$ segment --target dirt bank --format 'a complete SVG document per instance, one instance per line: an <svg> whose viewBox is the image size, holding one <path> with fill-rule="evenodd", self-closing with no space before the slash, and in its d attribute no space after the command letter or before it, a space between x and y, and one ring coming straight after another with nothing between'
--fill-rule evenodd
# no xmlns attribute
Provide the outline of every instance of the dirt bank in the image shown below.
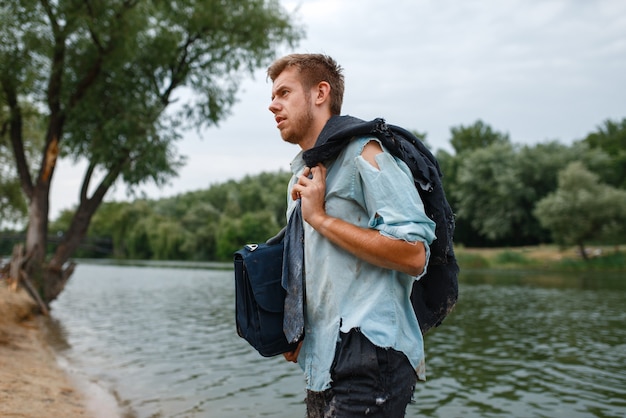
<svg viewBox="0 0 626 418"><path fill-rule="evenodd" d="M70 377L58 365L55 354L44 340L42 319L32 314L34 305L28 295L22 289L15 292L7 288L5 280L0 280L0 417L27 417L31 418L46 417L93 417L94 415L87 407L85 397L74 385Z"/></svg>

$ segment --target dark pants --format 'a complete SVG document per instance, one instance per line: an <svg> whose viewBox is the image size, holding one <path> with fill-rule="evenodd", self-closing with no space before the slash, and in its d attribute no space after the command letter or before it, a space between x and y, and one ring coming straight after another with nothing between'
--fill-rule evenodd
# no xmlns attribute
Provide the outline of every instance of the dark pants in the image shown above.
<svg viewBox="0 0 626 418"><path fill-rule="evenodd" d="M331 388L322 392L307 391L307 418L340 418L363 417L400 418L405 416L406 407L412 398L417 380L416 374L405 355L399 351L377 347L358 331L353 329L348 334L342 333L337 347L331 373Z"/></svg>

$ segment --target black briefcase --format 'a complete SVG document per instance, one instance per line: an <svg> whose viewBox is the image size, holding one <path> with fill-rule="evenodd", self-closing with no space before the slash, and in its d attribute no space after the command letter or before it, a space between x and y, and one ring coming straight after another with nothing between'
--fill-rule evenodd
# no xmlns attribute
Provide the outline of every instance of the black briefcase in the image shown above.
<svg viewBox="0 0 626 418"><path fill-rule="evenodd" d="M259 352L262 356L269 357L296 350L297 343L289 344L283 332L283 322L284 302L286 293L281 284L283 252L283 240L277 243L271 244L248 244L234 254L234 261L236 300L236 325L238 335L243 338Z"/></svg>

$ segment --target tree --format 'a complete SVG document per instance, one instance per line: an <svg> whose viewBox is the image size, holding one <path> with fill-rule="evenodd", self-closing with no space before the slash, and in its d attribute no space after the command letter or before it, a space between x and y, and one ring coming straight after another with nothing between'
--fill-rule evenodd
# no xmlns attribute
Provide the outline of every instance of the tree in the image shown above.
<svg viewBox="0 0 626 418"><path fill-rule="evenodd" d="M185 159L176 154L175 143L182 125L215 125L227 115L235 100L235 94L241 76L269 63L276 48L286 42L293 45L302 35L290 22L290 17L275 0L237 0L226 2L203 0L158 1L138 0L119 0L87 2L75 0L3 1L0 7L0 87L4 104L8 110L8 130L20 184L28 203L28 222L26 249L29 258L24 270L34 281L45 302L55 300L73 271L73 264L67 262L85 235L92 218L107 192L118 179L131 187L150 181L162 184L174 175ZM69 226L51 257L46 258L50 188L59 156L86 160L88 164L79 193L79 202ZM31 175L24 147L24 108L29 105L41 110L46 122L42 151L34 165L37 175ZM171 104L180 100L175 112Z"/></svg>
<svg viewBox="0 0 626 418"><path fill-rule="evenodd" d="M600 149L606 152L612 158L603 173L602 178L608 183L618 188L626 189L626 117L620 121L616 122L609 119L605 121L603 125L599 126L597 131L590 133L584 140L590 147Z"/></svg>
<svg viewBox="0 0 626 418"><path fill-rule="evenodd" d="M0 173L0 226L18 222L24 217L27 208L20 187L19 181L20 180L3 175L6 173ZM4 172L7 167L11 167L7 164L3 155L0 155L0 171Z"/></svg>
<svg viewBox="0 0 626 418"><path fill-rule="evenodd" d="M437 157L444 175L443 181L448 200L456 215L461 211L460 193L458 189L459 183L459 171L461 163L465 160L465 156L475 150L482 149L493 144L510 144L508 134L494 131L491 126L478 119L474 124L466 126L460 125L450 128L451 137L449 141L454 150L454 155L444 151L437 151ZM456 218L455 238L458 242L462 242L469 245L485 245L485 236L479 233L467 216L461 215Z"/></svg>
<svg viewBox="0 0 626 418"><path fill-rule="evenodd" d="M605 151L591 148L585 142L576 142L571 147L552 141L529 146L513 145L507 135L496 132L479 121L471 127L452 128L452 140L459 154L452 156L444 152L438 153L439 161L445 174L444 183L451 204L458 216L455 239L468 245L529 245L550 241L550 232L543 227L532 213L537 201L556 190L558 173L573 161L581 161L595 172L600 173L611 159Z"/></svg>
<svg viewBox="0 0 626 418"><path fill-rule="evenodd" d="M258 211L253 213L249 212L237 218L233 218L225 216L221 219L218 229L217 244L217 249L216 253L218 260L232 260L232 255L245 244L265 242L269 238L273 236L279 232L280 227L275 221L272 213L268 211Z"/></svg>
<svg viewBox="0 0 626 418"><path fill-rule="evenodd" d="M486 147L496 143L504 144L510 142L508 134L503 133L493 130L490 125L486 124L482 120L477 120L473 125L465 126L461 125L450 128L452 136L450 142L457 155L465 151L470 151Z"/></svg>
<svg viewBox="0 0 626 418"><path fill-rule="evenodd" d="M550 241L550 235L548 230L541 226L540 222L533 214L536 203L557 189L559 173L573 161L582 161L588 167L602 167L607 161L606 154L599 151L591 150L583 144L577 143L569 146L553 141L549 141L531 146L524 146L520 148L512 164L516 174L517 180L521 186L519 195L512 196L520 210L522 215L517 225L512 225L511 231L519 238L523 240L522 244L534 244Z"/></svg>
<svg viewBox="0 0 626 418"><path fill-rule="evenodd" d="M532 213L537 201L556 189L558 172L570 162L575 154L567 147L555 142L521 147L501 142L495 142L487 147L465 152L458 162L457 180L452 192L458 207L459 219L470 224L474 232L484 237L492 243L505 243L509 245L527 245L547 241L549 236Z"/></svg>
<svg viewBox="0 0 626 418"><path fill-rule="evenodd" d="M575 162L568 165L566 169L559 173L558 184L558 189L541 200L536 205L535 214L543 226L550 230L556 242L562 245L577 245L583 258L587 258L585 247L588 242L602 240L611 241L623 238L626 234L626 191L614 188L600 182L597 175L587 170L581 162Z"/></svg>
<svg viewBox="0 0 626 418"><path fill-rule="evenodd" d="M211 185L209 189L186 192L173 197L154 200L138 199L132 202L104 202L92 218L88 233L73 256L91 258L112 257L120 259L194 260L200 261L229 259L237 248L247 242L260 242L275 234L286 221L287 196L286 186L291 174L283 171L273 173L264 173L244 177L241 181L230 180L221 184ZM64 210L50 225L49 230L51 237L48 247L51 253L70 225L76 208ZM15 234L8 232L0 237L0 245L5 247L15 240Z"/></svg>
<svg viewBox="0 0 626 418"><path fill-rule="evenodd" d="M503 143L494 143L487 147L465 152L457 173L458 179L453 195L458 204L458 213L459 219L465 219L477 232L491 240L496 240L509 234L513 225L517 225L524 216L522 208L518 207L515 197L522 192L523 184L519 183L514 167L516 151L511 144Z"/></svg>

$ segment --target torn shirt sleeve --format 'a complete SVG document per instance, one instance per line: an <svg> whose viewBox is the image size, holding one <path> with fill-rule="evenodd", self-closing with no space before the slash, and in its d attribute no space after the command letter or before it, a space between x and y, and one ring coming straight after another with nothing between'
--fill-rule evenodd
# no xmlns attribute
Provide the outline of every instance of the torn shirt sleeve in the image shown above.
<svg viewBox="0 0 626 418"><path fill-rule="evenodd" d="M425 244L429 256L429 246L435 239L435 223L425 213L423 203L415 187L411 173L406 164L386 151L375 156L379 169L373 166L361 156L357 156L357 168L361 177L369 219L369 227L378 230L385 236L410 242L421 242Z"/></svg>

